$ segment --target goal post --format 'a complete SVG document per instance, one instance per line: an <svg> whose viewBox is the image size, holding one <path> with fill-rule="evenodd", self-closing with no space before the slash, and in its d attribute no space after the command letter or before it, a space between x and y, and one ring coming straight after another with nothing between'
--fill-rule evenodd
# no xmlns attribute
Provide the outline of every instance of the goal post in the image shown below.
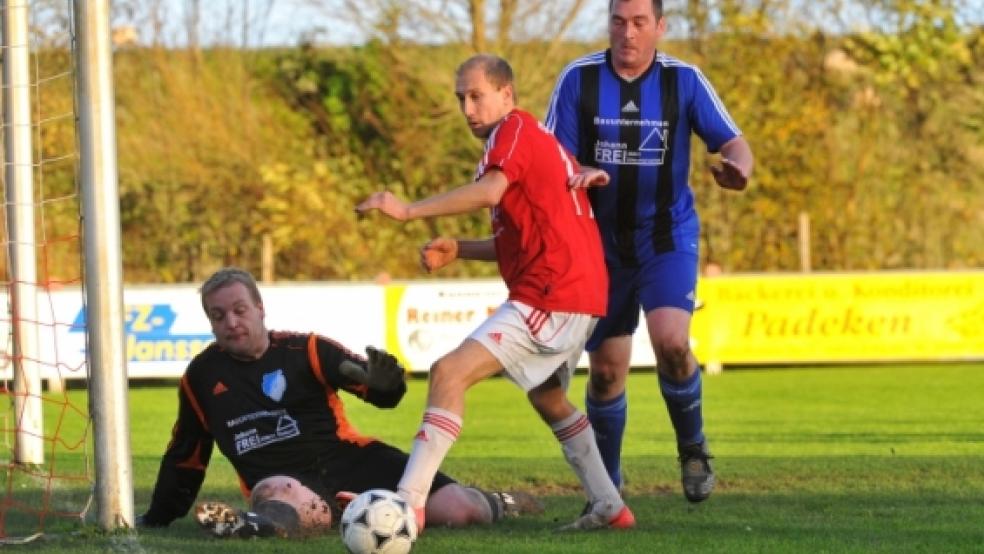
<svg viewBox="0 0 984 554"><path fill-rule="evenodd" d="M109 0L75 0L77 105L80 158L79 175L83 217L85 285L90 397L90 414L93 424L95 475L95 496L99 526L108 530L132 526L134 521L132 466L130 448L125 345L121 237L116 150L115 117Z"/></svg>
<svg viewBox="0 0 984 554"><path fill-rule="evenodd" d="M3 79L4 86L3 103L6 197L8 225L10 230L9 251L11 282L10 289L13 337L11 358L14 375L14 414L17 430L14 436L14 459L16 463L39 465L44 463L41 383L39 359L36 252L33 188L34 184L31 109L31 84L29 60L28 0L4 0L2 13Z"/></svg>

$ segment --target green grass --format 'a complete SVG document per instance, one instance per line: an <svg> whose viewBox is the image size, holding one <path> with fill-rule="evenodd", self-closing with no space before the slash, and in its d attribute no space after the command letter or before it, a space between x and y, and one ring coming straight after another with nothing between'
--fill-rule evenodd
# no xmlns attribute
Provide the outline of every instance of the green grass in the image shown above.
<svg viewBox="0 0 984 554"><path fill-rule="evenodd" d="M417 553L462 552L984 552L984 364L933 365L741 370L705 378L705 418L720 482L711 500L696 506L688 504L680 493L672 433L653 373L637 373L630 378L629 421L624 452L628 500L640 524L635 531L560 535L553 529L573 519L584 503L575 479L563 460L558 445L515 387L501 378L482 383L469 393L463 433L445 463L444 470L464 482L490 488L521 488L543 494L548 509L543 516L512 520L493 527L464 530L428 529L415 548ZM23 550L53 552L343 552L337 534L303 541L218 541L203 536L188 517L166 529L108 536L75 525ZM130 401L135 502L138 512L145 509L175 414L176 393L173 387L134 387ZM384 412L348 398L349 418L362 430L406 449L419 423L427 383L414 379L401 407ZM223 457L215 455L200 498L241 502L233 472ZM576 378L571 398L581 405L585 376Z"/></svg>

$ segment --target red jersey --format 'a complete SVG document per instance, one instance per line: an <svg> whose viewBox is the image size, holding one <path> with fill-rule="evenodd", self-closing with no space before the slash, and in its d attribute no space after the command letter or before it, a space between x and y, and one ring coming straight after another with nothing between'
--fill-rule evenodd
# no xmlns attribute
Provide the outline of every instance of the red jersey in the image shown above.
<svg viewBox="0 0 984 554"><path fill-rule="evenodd" d="M607 304L608 278L599 233L585 189L569 190L567 181L578 169L577 162L545 127L526 111L513 110L493 130L486 145L486 150L477 172L478 178L491 169L500 169L510 183L499 203L491 209L497 260L501 274L509 290L509 298L546 311L559 311L605 316Z"/></svg>

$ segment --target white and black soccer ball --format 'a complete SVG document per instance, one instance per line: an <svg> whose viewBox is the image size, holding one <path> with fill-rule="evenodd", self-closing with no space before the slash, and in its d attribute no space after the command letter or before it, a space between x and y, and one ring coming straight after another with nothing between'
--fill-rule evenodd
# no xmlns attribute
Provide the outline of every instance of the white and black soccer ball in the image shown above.
<svg viewBox="0 0 984 554"><path fill-rule="evenodd" d="M418 533L415 514L406 501L394 492L382 489L371 489L359 495L348 504L340 519L340 533L342 541L351 554L404 554L410 551Z"/></svg>

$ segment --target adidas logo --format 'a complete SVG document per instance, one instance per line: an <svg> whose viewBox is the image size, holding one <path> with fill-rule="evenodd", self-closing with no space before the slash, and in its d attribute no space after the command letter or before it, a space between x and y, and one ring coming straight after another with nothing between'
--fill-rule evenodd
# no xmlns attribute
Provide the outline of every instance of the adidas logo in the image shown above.
<svg viewBox="0 0 984 554"><path fill-rule="evenodd" d="M640 110L636 105L633 100L629 100L621 109L622 112L627 113L638 113Z"/></svg>
<svg viewBox="0 0 984 554"><path fill-rule="evenodd" d="M428 442L430 440L429 439L424 429L420 429L416 435L415 434L414 440L420 440L424 442Z"/></svg>
<svg viewBox="0 0 984 554"><path fill-rule="evenodd" d="M497 332L492 332L487 334L496 344L501 344L502 334L503 333Z"/></svg>
<svg viewBox="0 0 984 554"><path fill-rule="evenodd" d="M222 381L218 381L212 391L214 396L221 394L228 391L227 387Z"/></svg>

